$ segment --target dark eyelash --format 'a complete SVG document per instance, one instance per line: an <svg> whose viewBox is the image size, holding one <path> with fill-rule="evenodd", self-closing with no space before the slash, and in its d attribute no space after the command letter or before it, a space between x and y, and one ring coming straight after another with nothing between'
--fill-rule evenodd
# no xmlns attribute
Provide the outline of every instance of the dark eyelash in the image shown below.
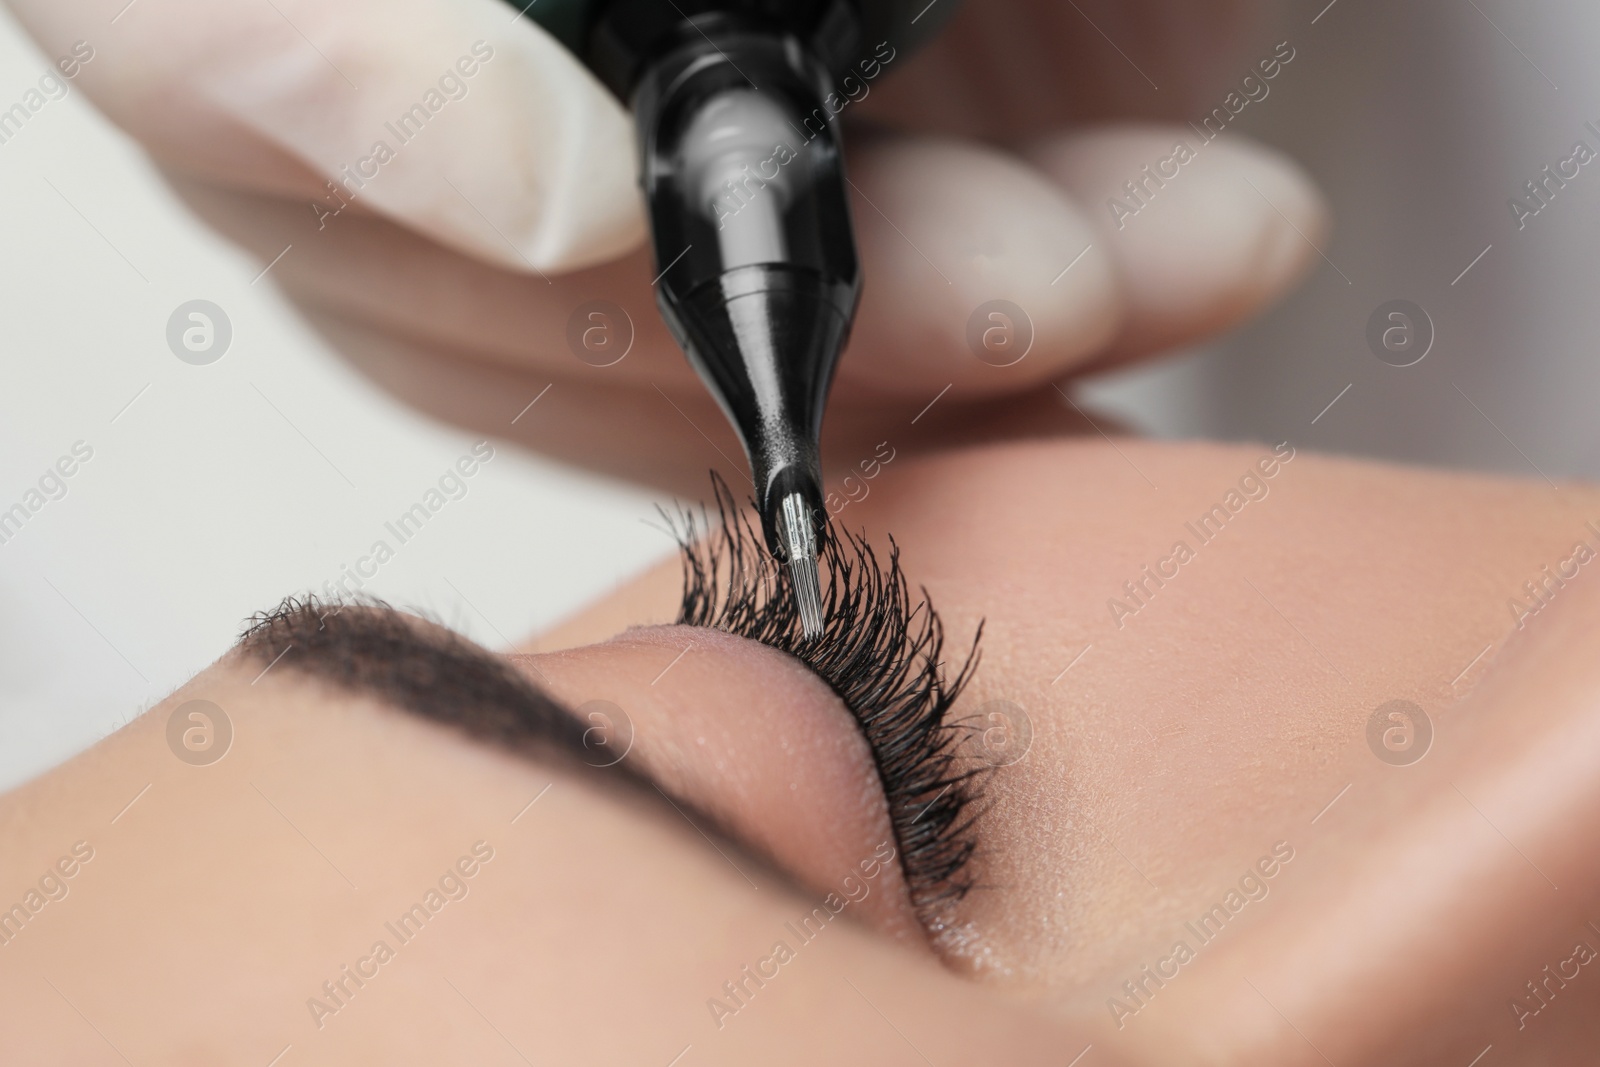
<svg viewBox="0 0 1600 1067"><path fill-rule="evenodd" d="M668 517L682 550L684 583L678 623L725 630L794 656L824 680L858 719L878 768L912 901L922 922L935 937L947 927L950 909L974 886L968 869L976 847L972 833L981 794L979 772L958 751L967 728L949 719L951 707L977 670L982 624L962 665L951 678L943 669L944 629L924 590L912 598L892 538L888 561L884 565L864 538L827 523L822 550L825 574L826 629L819 639L805 640L785 571L773 563L746 510L739 507L725 483L713 473L713 490L721 526L714 531L704 509Z"/></svg>

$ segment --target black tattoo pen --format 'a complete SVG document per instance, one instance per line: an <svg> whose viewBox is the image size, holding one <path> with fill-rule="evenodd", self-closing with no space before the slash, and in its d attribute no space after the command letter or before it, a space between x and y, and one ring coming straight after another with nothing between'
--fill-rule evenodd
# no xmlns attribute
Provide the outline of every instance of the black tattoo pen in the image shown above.
<svg viewBox="0 0 1600 1067"><path fill-rule="evenodd" d="M851 223L836 117L891 61L934 32L957 0L536 0L525 11L577 54L634 112L656 261L658 306L677 341L739 434L747 454L768 549L787 566L805 637L820 636L824 621L818 567L823 511L819 439L827 393L859 300L861 280Z"/></svg>

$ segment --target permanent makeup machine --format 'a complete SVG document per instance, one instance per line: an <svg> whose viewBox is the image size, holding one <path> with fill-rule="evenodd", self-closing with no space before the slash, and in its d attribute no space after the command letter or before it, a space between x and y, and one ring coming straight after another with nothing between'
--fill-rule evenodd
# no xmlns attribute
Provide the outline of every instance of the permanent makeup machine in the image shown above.
<svg viewBox="0 0 1600 1067"><path fill-rule="evenodd" d="M958 0L521 0L511 0L579 56L634 113L656 261L658 306L673 335L741 437L749 463L768 550L787 565L804 635L818 636L824 623L817 561L823 525L819 435L829 386L860 298L860 280L836 116L872 82L938 28Z"/></svg>

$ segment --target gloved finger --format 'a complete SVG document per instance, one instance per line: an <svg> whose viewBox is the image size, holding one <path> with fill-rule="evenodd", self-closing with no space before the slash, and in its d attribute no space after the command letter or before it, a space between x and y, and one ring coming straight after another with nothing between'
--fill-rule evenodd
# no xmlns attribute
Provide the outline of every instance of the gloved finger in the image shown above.
<svg viewBox="0 0 1600 1067"><path fill-rule="evenodd" d="M1102 361L1108 351L1142 353L1200 338L1260 306L1288 285L1310 252L1281 251L1283 234L1320 232L1320 200L1298 172L1264 151L1215 152L1209 168L1169 184L1170 204L1132 221L1151 224L1144 233L1095 223L1072 194L1034 168L990 149L953 141L879 139L852 146L852 199L867 286L852 342L840 365L832 402L917 400L919 408L950 385L950 400L1022 392ZM476 358L583 378L591 373L568 335L575 314L598 302L615 306L634 340L626 360L603 370L611 384L655 385L679 395L698 387L655 312L649 256L645 253L549 282L475 263L375 219L338 220L319 232L311 216L257 197L230 197L188 190L203 215L268 261L291 242L295 248L272 272L297 297ZM1093 133L1060 139L1061 157L1089 162L1109 173L1138 173L1145 140ZM1144 243L1127 245L1122 233L1135 233Z"/></svg>
<svg viewBox="0 0 1600 1067"><path fill-rule="evenodd" d="M267 262L287 245L293 248L273 266L269 277L291 294L338 351L387 391L440 419L521 443L556 459L693 496L704 491L704 469L715 466L732 485L749 476L738 439L665 330L651 300L648 257L638 253L612 264L558 277L550 283L477 263L378 218L354 218L318 234L308 218L286 201L179 180L174 185L200 216ZM1051 384L993 397L946 396L930 408L931 391L913 382L895 396L847 387L835 388L824 425L825 488L888 449L913 451L1010 438L1096 432ZM622 350L591 351L574 342L573 314L606 293L626 303ZM846 360L871 360L875 354L858 339Z"/></svg>
<svg viewBox="0 0 1600 1067"><path fill-rule="evenodd" d="M694 501L705 496L707 468L717 471L740 496L753 493L743 449L733 429L708 392L698 385L675 392L649 385L618 384L601 369L566 377L535 368L491 364L443 343L395 337L366 323L315 310L309 319L352 365L384 390L427 414L472 432L514 442L559 462L662 489ZM825 504L833 514L861 491L862 473L902 455L1017 439L1123 432L1105 418L1088 419L1049 385L1022 395L963 401L948 397L918 418L924 398L861 402L842 395L829 405L821 436Z"/></svg>
<svg viewBox="0 0 1600 1067"><path fill-rule="evenodd" d="M1117 296L1108 259L1091 251L1063 277L1063 268L1089 244L1090 226L1065 194L1030 168L992 150L957 143L878 141L854 146L852 195L866 289L852 340L838 371L833 399L916 400L919 407L949 383L959 397L1007 394L1053 379L1064 365L1090 358L1117 330ZM634 340L625 359L604 371L609 384L657 385L673 393L702 390L659 318L651 283L655 270L647 252L547 281L473 262L375 218L333 219L320 232L310 215L273 199L182 182L180 189L202 216L267 262L292 245L270 276L298 299L473 358L583 378L591 372L569 336L574 319L591 306L609 304ZM1026 304L1033 319L1031 352L1016 364L1001 343L977 357L967 335L976 314L985 331L995 327L979 307L999 296Z"/></svg>
<svg viewBox="0 0 1600 1067"><path fill-rule="evenodd" d="M319 229L317 220L290 200L227 189L169 174L174 189L201 219L272 268L266 277L303 307L368 325L392 338L450 354L451 358L533 371L547 375L591 380L602 386L660 387L673 394L704 390L663 323L654 301L652 256L644 247L606 263L545 278L507 270L441 246L380 216L342 216Z"/></svg>
<svg viewBox="0 0 1600 1067"><path fill-rule="evenodd" d="M1327 206L1309 176L1287 157L1234 135L1208 143L1201 141L1189 127L1115 126L1049 138L1030 147L1029 158L1088 208L1097 237L1116 265L1127 310L1126 321L1106 360L1127 359L1201 340L1237 325L1283 294L1315 262L1329 225Z"/></svg>
<svg viewBox="0 0 1600 1067"><path fill-rule="evenodd" d="M1118 331L1123 307L1111 258L1097 243L1091 222L1072 197L1018 157L972 142L929 138L878 138L851 145L852 208L867 284L850 351L838 369L838 390L894 396L928 396L949 384L955 397L1013 393L1053 379L1097 353Z"/></svg>
<svg viewBox="0 0 1600 1067"><path fill-rule="evenodd" d="M1028 162L959 141L905 139L861 146L852 159L859 194L854 206L868 281L852 357L839 367L839 383L894 394L918 390L928 396L950 383L955 397L1014 391L1113 361L1147 355L1211 337L1256 314L1302 275L1327 227L1327 213L1317 189L1299 168L1281 155L1236 138L1180 153L1173 146L1194 136L1185 127L1121 126L1056 136L1029 147Z"/></svg>
<svg viewBox="0 0 1600 1067"><path fill-rule="evenodd" d="M11 0L20 19L52 56L88 53L73 78L104 111L167 165L226 185L296 198L322 223L364 209L389 217L453 248L514 270L554 272L612 259L639 243L644 232L630 121L617 101L549 34L501 0L287 0L219 4L188 0L139 0L108 22L105 5L78 0Z"/></svg>

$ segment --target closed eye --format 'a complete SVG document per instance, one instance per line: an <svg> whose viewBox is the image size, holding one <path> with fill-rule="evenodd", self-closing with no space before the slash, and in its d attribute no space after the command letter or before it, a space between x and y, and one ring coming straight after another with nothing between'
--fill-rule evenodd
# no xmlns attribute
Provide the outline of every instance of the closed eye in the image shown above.
<svg viewBox="0 0 1600 1067"><path fill-rule="evenodd" d="M977 668L981 623L961 667L948 677L941 667L944 627L925 594L912 598L893 543L885 565L863 538L829 525L825 538L825 631L819 638L805 639L784 569L771 565L746 511L738 507L725 483L713 474L713 489L721 526L713 530L707 518L687 513L677 517L684 578L679 623L714 628L750 639L794 657L818 676L850 710L867 741L884 791L913 907L933 938L948 926L952 909L973 888L969 867L976 848L974 824L983 766L960 755L967 727L951 719L951 708Z"/></svg>
<svg viewBox="0 0 1600 1067"><path fill-rule="evenodd" d="M834 739L849 718L865 744L855 760L822 741L798 764L786 747L807 714L777 691L792 688L781 657L756 666L750 696L764 706L759 717L746 699L740 721L712 695L726 680L680 687L711 727L731 733L727 755L744 766L729 771L715 759L673 767L662 752L684 749L683 710L656 720L650 749L629 760L634 735L619 736L584 703L597 694L594 674L575 686L562 679L562 663L495 656L452 632L380 605L346 606L290 601L256 618L241 639L240 651L265 665L291 649L283 664L442 723L503 748L552 752L568 763L614 769L608 780L711 830L752 864L795 886L783 869L802 872L812 888L831 882L884 838L838 835L840 827L878 825L892 834L909 912L936 945L973 882L968 870L976 848L973 820L985 765L960 754L968 728L951 720L951 707L977 667L976 643L952 677L942 670L943 627L925 597L912 598L894 550L884 565L864 540L830 529L825 541L827 627L820 639L805 640L781 568L773 568L752 527L720 481L715 487L720 528L680 516L684 581L678 613L681 625L719 631L778 651L838 707ZM795 806L778 797L739 794L737 778L757 767L790 777L785 789L809 791L811 801ZM632 655L651 642L682 640L663 632L631 631ZM629 657L618 651L601 678L626 675ZM628 697L658 699L674 686L651 683ZM849 838L853 853L825 860ZM795 857L816 857L819 870ZM633 715L651 713L636 702Z"/></svg>

